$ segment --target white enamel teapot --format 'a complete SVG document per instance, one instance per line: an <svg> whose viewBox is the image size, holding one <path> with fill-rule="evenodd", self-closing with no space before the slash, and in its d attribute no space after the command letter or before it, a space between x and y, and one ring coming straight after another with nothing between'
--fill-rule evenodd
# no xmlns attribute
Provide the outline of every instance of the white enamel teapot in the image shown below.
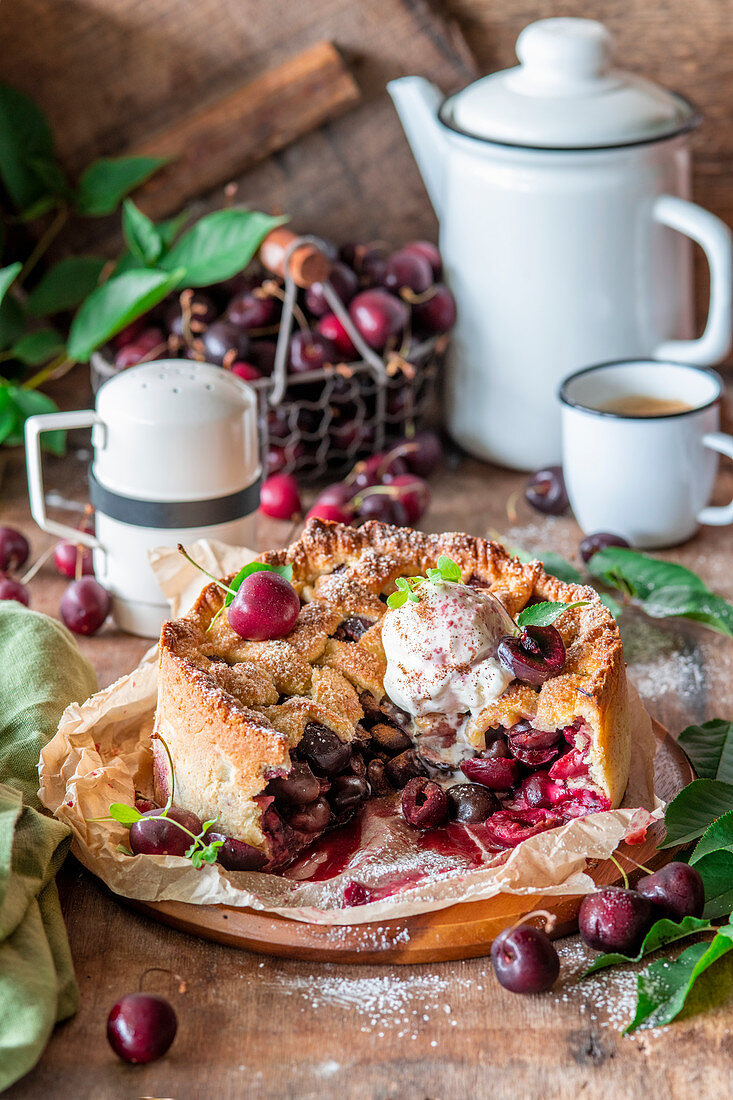
<svg viewBox="0 0 733 1100"><path fill-rule="evenodd" d="M447 385L447 425L453 437L473 455L527 471L561 460L560 411L556 396L560 381L577 369L603 361L644 356L709 366L725 357L731 344L731 233L722 221L690 201L689 135L700 117L684 98L611 66L612 39L602 24L581 18L544 19L525 28L517 42L518 67L487 76L447 99L429 81L416 77L399 78L388 85L440 222L440 245L448 278L458 302L458 321L451 340ZM699 242L710 265L710 305L703 334L694 339L692 240Z"/></svg>

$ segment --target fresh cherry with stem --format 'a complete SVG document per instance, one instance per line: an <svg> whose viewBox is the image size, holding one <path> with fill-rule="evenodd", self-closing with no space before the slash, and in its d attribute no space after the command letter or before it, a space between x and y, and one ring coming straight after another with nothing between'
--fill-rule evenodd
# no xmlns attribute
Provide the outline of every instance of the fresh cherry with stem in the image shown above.
<svg viewBox="0 0 733 1100"><path fill-rule="evenodd" d="M530 505L544 514L559 515L565 511L569 504L562 468L558 466L550 466L536 472L529 479L525 488L525 497Z"/></svg>
<svg viewBox="0 0 733 1100"><path fill-rule="evenodd" d="M528 994L544 992L550 989L558 977L560 966L558 954L547 933L552 930L555 923L555 916L544 909L526 915L521 922L500 933L492 943L491 957L497 979L503 987L515 993ZM525 923L534 916L545 917L544 929Z"/></svg>
<svg viewBox="0 0 733 1100"><path fill-rule="evenodd" d="M107 1039L114 1052L124 1061L134 1064L147 1064L160 1058L167 1052L174 1040L177 1030L177 1018L174 1009L166 999L157 995L139 992L125 995L113 1004L107 1020Z"/></svg>
<svg viewBox="0 0 733 1100"><path fill-rule="evenodd" d="M8 526L0 526L0 571L6 572L21 568L26 562L29 556L30 548L28 541L20 531Z"/></svg>
<svg viewBox="0 0 733 1100"><path fill-rule="evenodd" d="M639 879L636 885L636 891L651 901L667 918L680 922L685 916L702 917L705 901L705 890L702 877L695 867L680 861L673 861L658 870Z"/></svg>

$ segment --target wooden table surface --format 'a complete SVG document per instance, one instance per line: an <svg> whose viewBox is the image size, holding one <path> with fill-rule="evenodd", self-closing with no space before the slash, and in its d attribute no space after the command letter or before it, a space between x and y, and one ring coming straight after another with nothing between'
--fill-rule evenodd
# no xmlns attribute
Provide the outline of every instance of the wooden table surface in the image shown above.
<svg viewBox="0 0 733 1100"><path fill-rule="evenodd" d="M718 1098L733 1093L732 959L709 971L682 1018L669 1028L622 1037L619 1032L633 1012L635 983L633 970L612 971L579 984L574 980L589 955L575 936L561 942L562 975L554 990L541 997L519 997L500 989L488 959L403 968L355 967L276 960L208 943L164 927L123 907L70 858L59 882L81 996L79 1013L56 1030L37 1068L5 1095L43 1100L156 1097L180 1100L255 1098L380 1098L462 1100L473 1098L635 1097ZM693 624L662 624L625 614L623 628L629 670L654 716L675 733L691 722L733 715L733 642ZM433 503L423 525L430 530L465 530L478 535L500 535L511 545L575 556L580 532L572 519L542 517L517 498L514 515L510 499L523 482L522 476L453 456L433 482ZM114 1057L104 1037L107 1012L119 995L136 990L143 971L155 965L177 973L186 986L164 973L148 974L144 988L170 996L179 1017L179 1033L168 1057L147 1067L127 1067ZM729 528L708 528L669 556L696 570L719 594L733 600L732 536ZM105 686L134 665L149 644L106 627L96 638L79 640ZM32 537L34 556L51 543L29 519L21 454L9 456L2 481L2 522L17 524ZM49 482L67 497L83 498L83 454L50 461ZM63 585L47 565L32 584L33 607L56 615ZM293 531L290 525L267 521L261 524L260 547L285 544ZM733 496L733 474L728 467L720 476L715 500Z"/></svg>

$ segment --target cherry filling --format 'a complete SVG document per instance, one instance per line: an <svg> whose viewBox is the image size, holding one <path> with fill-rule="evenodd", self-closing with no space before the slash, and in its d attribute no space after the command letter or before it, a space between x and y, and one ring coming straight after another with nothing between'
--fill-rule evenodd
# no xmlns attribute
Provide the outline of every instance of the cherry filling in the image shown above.
<svg viewBox="0 0 733 1100"><path fill-rule="evenodd" d="M374 625L373 621L361 616L349 616L339 625L333 635L336 640L357 642L369 628Z"/></svg>

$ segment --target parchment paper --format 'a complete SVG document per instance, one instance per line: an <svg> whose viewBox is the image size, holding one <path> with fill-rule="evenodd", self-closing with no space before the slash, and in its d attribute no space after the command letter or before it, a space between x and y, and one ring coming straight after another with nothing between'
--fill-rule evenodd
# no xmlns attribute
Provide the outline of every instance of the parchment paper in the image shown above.
<svg viewBox="0 0 733 1100"><path fill-rule="evenodd" d="M134 803L135 792L152 793L151 736L157 692L157 650L154 645L136 669L85 702L70 705L62 717L57 733L42 753L39 768L41 802L73 830L73 851L83 864L117 894L146 901L177 900L197 904L225 904L268 911L297 920L328 924L355 924L439 909L459 902L489 898L499 893L560 895L589 893L595 885L585 870L588 860L606 859L626 835L637 831L662 813L653 789L653 758L656 746L650 719L633 687L629 686L633 736L631 776L622 808L581 818L528 839L497 858L472 837L484 854L482 866L473 867L471 861L425 847L397 813L385 813L383 799L367 804L360 817L360 842L345 867L321 881L303 881L327 858L320 850L297 861L284 875L227 872L218 865L205 865L197 871L186 858L122 854L116 847L127 842L127 829L107 817L111 802ZM151 562L174 615L184 614L194 601L206 580L173 549L152 552ZM256 556L248 550L202 541L189 548L192 556L217 576L233 572ZM342 908L344 886L354 880L366 886L374 899L364 905Z"/></svg>

